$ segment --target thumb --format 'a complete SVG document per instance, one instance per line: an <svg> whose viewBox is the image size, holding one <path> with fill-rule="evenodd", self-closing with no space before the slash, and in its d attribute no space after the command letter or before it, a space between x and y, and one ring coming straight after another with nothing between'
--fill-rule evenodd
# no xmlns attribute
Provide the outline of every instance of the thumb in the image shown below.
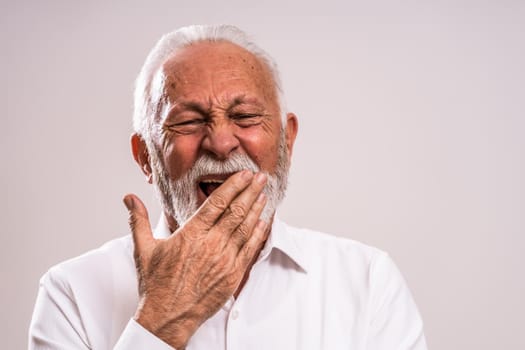
<svg viewBox="0 0 525 350"><path fill-rule="evenodd" d="M122 198L129 212L129 223L134 243L136 253L140 256L144 249L154 241L148 214L146 207L140 199L133 194L129 194Z"/></svg>

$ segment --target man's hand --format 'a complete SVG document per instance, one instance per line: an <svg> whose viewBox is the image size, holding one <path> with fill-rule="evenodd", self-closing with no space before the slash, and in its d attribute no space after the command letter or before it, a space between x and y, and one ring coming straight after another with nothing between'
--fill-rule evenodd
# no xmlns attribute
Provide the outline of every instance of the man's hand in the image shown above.
<svg viewBox="0 0 525 350"><path fill-rule="evenodd" d="M261 172L255 176L249 171L243 171L233 175L207 198L205 202L191 218L171 236L167 239L158 240L153 238L147 211L143 203L135 195L128 195L123 199L130 213L130 223L135 247L134 256L138 274L139 292L140 301L135 318L137 322L164 341L177 349L184 348L189 339L201 324L219 310L239 286L247 269L264 242L266 225L259 217L264 207L266 199L262 191L267 178Z"/></svg>

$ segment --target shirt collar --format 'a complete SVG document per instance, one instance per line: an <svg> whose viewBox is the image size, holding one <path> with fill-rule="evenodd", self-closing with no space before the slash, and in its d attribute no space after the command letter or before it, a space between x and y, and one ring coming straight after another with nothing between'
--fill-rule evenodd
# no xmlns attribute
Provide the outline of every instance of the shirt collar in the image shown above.
<svg viewBox="0 0 525 350"><path fill-rule="evenodd" d="M299 268L305 272L307 272L308 268L307 260L303 252L298 245L293 234L288 226L276 216L274 218L271 231L267 241L261 253L261 257L265 257L272 252L273 248L277 249L283 253L296 264Z"/></svg>
<svg viewBox="0 0 525 350"><path fill-rule="evenodd" d="M272 252L274 248L279 250L282 252L305 272L307 272L307 260L303 253L300 249L295 240L293 234L285 223L280 220L276 215L274 218L271 231L267 241L260 255L261 258L265 258ZM157 225L152 236L157 239L167 239L171 234L164 214L161 214Z"/></svg>

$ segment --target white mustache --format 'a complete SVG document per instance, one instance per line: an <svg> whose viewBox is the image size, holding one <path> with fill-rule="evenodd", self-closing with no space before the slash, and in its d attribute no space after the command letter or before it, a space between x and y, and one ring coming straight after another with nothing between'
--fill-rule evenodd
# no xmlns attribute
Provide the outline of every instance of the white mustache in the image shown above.
<svg viewBox="0 0 525 350"><path fill-rule="evenodd" d="M245 170L250 170L255 173L261 169L253 162L249 156L243 154L237 153L225 160L221 161L215 159L209 155L205 154L199 157L192 168L186 173L184 177L194 183L201 177L207 175L219 175L230 174Z"/></svg>

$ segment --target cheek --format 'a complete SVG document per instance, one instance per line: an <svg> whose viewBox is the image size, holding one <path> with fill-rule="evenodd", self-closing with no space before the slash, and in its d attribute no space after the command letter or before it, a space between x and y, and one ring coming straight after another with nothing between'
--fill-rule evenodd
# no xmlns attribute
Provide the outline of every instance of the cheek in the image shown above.
<svg viewBox="0 0 525 350"><path fill-rule="evenodd" d="M165 166L171 179L177 179L183 175L192 167L198 156L199 152L200 139L193 136L181 136L177 137L172 137L166 141L163 150Z"/></svg>
<svg viewBox="0 0 525 350"><path fill-rule="evenodd" d="M269 133L246 129L240 134L241 143L245 152L248 154L261 169L271 172L275 169L277 162L277 155L279 139Z"/></svg>

